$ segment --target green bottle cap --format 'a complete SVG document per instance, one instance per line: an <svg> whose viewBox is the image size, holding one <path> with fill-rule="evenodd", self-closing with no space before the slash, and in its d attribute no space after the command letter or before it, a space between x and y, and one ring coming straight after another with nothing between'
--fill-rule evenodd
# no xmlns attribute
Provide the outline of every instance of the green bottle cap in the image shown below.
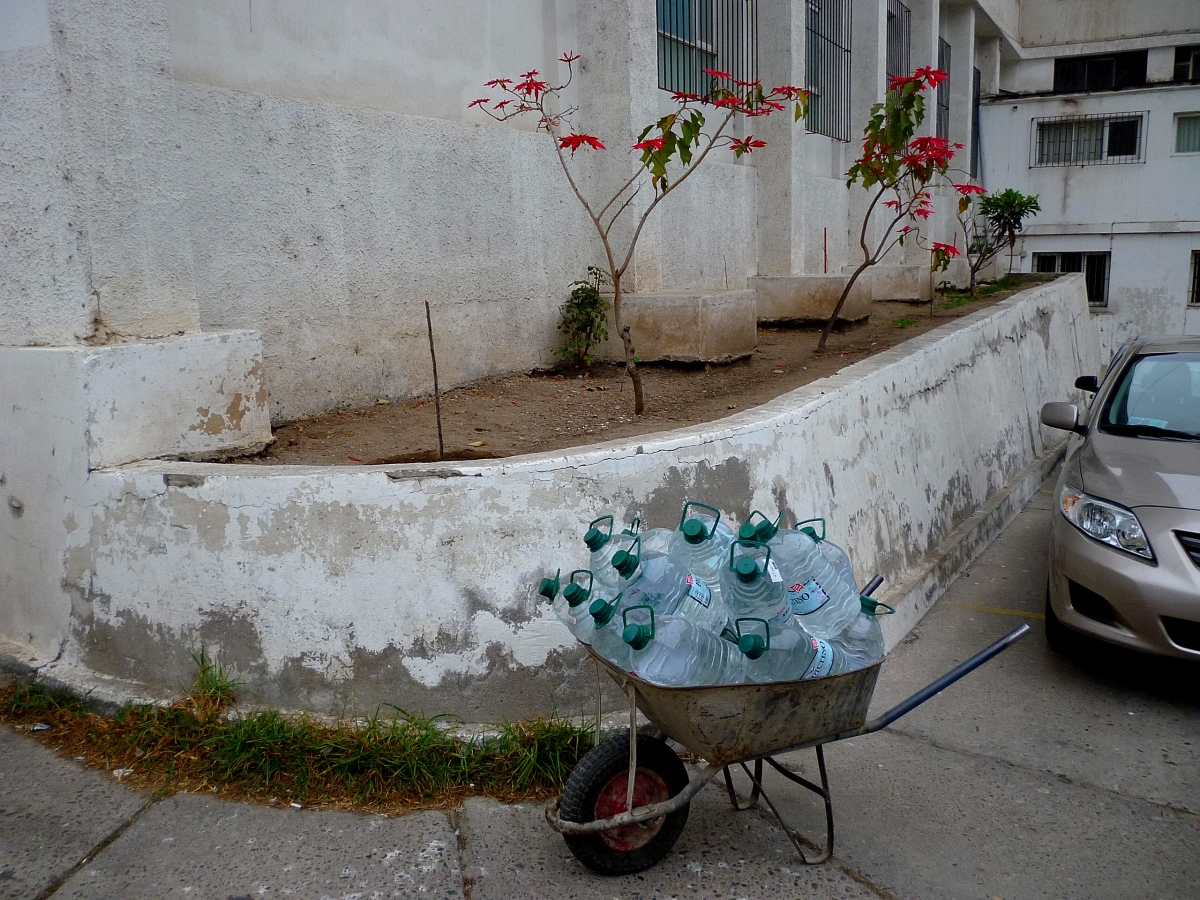
<svg viewBox="0 0 1200 900"><path fill-rule="evenodd" d="M593 600L589 608L589 613L593 619L596 628L601 628L608 624L615 615L618 603L616 598L612 601L606 601L600 598Z"/></svg>
<svg viewBox="0 0 1200 900"><path fill-rule="evenodd" d="M753 541L757 539L757 531L755 527L751 522L747 521L740 526L738 533L738 540Z"/></svg>
<svg viewBox="0 0 1200 900"><path fill-rule="evenodd" d="M584 541L590 551L595 552L599 550L607 544L611 537L596 527L591 527L586 533L584 537Z"/></svg>
<svg viewBox="0 0 1200 900"><path fill-rule="evenodd" d="M553 601L559 590L560 580L559 573L552 578L546 577L541 579L538 591L540 595L551 601Z"/></svg>
<svg viewBox="0 0 1200 900"><path fill-rule="evenodd" d="M753 583L760 574L756 563L753 557L749 556L742 556L735 562L735 573L740 580L745 583Z"/></svg>
<svg viewBox="0 0 1200 900"><path fill-rule="evenodd" d="M639 650L643 649L649 642L652 638L652 631L651 626L634 623L628 623L624 628L622 634L623 641L634 649Z"/></svg>
<svg viewBox="0 0 1200 900"><path fill-rule="evenodd" d="M575 582L572 582L563 589L563 597L567 600L569 607L574 607L585 601L590 594L590 590Z"/></svg>
<svg viewBox="0 0 1200 900"><path fill-rule="evenodd" d="M627 550L622 550L613 555L612 562L613 566L621 576L628 578L636 569L640 561L640 557L631 553Z"/></svg>
<svg viewBox="0 0 1200 900"><path fill-rule="evenodd" d="M739 651L752 660L758 659L767 650L767 645L762 636L755 634L746 634L740 636L737 643Z"/></svg>
<svg viewBox="0 0 1200 900"><path fill-rule="evenodd" d="M805 526L799 530L802 532L812 538L816 543L820 543L822 539L817 533L815 529L811 526Z"/></svg>
<svg viewBox="0 0 1200 900"><path fill-rule="evenodd" d="M687 520L683 525L681 529L685 539L688 543L693 545L700 544L709 537L709 533L701 520L693 518Z"/></svg>

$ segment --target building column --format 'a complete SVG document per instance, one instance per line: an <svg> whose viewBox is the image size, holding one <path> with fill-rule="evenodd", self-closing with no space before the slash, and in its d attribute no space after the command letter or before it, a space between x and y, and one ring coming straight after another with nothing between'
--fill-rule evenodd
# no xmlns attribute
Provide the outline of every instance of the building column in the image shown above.
<svg viewBox="0 0 1200 900"><path fill-rule="evenodd" d="M938 51L941 21L939 0L909 0L908 4L911 10L911 70L928 67L938 68ZM927 97L924 120L916 132L920 135L934 135L936 131L936 100L931 92Z"/></svg>
<svg viewBox="0 0 1200 900"><path fill-rule="evenodd" d="M796 123L789 109L756 121L753 128L755 134L768 142L767 146L753 155L757 176L757 270L759 275L789 275L801 270L801 262L795 250L797 243L793 228L804 225L794 215L793 156L800 151L803 123ZM803 85L803 52L805 30L803 1L759 5L758 37L759 77L766 91L780 84Z"/></svg>
<svg viewBox="0 0 1200 900"><path fill-rule="evenodd" d="M975 38L975 13L973 5L949 7L943 21L943 37L952 47L949 89L949 102L950 106L948 139L953 143L961 143L965 147L956 153L956 163L963 168L969 168L972 133L972 103Z"/></svg>

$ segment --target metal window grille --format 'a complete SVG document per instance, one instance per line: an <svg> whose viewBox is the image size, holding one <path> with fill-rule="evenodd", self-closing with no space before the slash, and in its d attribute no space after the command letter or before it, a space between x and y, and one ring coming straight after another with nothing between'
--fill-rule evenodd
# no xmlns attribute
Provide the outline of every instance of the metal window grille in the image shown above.
<svg viewBox="0 0 1200 900"><path fill-rule="evenodd" d="M1191 254L1191 273L1188 300L1188 306L1196 307L1200 307L1200 250L1193 250Z"/></svg>
<svg viewBox="0 0 1200 900"><path fill-rule="evenodd" d="M705 96L718 87L735 88L732 82L724 83L704 73L704 69L722 70L742 81L756 81L758 76L757 0L657 0L658 84L661 89Z"/></svg>
<svg viewBox="0 0 1200 900"><path fill-rule="evenodd" d="M1190 114L1181 114L1176 117L1175 146L1175 153L1193 153L1200 152L1200 112Z"/></svg>
<svg viewBox="0 0 1200 900"><path fill-rule="evenodd" d="M1145 162L1145 129L1149 111L1124 113L1103 115L1045 117L1032 119L1029 167L1105 165Z"/></svg>
<svg viewBox="0 0 1200 900"><path fill-rule="evenodd" d="M827 135L838 140L849 141L851 137L851 85L850 76L851 54L851 14L852 0L807 0L806 33L806 88L810 93L806 126L809 131Z"/></svg>
<svg viewBox="0 0 1200 900"><path fill-rule="evenodd" d="M1200 46L1178 46L1175 51L1173 80L1179 82L1190 81L1200 79Z"/></svg>
<svg viewBox="0 0 1200 900"><path fill-rule="evenodd" d="M1034 252L1033 257L1033 268L1036 273L1065 273L1080 272L1084 274L1089 307L1096 308L1105 308L1108 304L1110 252L1080 252L1040 253Z"/></svg>
<svg viewBox="0 0 1200 900"><path fill-rule="evenodd" d="M888 79L908 76L911 72L911 10L899 0L887 0L886 35L886 57L885 68Z"/></svg>
<svg viewBox="0 0 1200 900"><path fill-rule="evenodd" d="M936 91L936 133L939 138L949 138L950 106L950 84L948 80L938 84ZM951 68L951 45L943 39L939 38L938 43L938 59L937 68L949 75Z"/></svg>
<svg viewBox="0 0 1200 900"><path fill-rule="evenodd" d="M970 172L972 179L979 179L982 168L982 153L980 115L981 99L981 71L977 68L973 68L972 93L971 153Z"/></svg>

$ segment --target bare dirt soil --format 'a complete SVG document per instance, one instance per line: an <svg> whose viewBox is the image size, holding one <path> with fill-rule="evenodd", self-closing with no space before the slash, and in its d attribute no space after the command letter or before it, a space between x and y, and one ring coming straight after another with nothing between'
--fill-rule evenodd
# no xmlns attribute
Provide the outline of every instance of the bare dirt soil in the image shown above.
<svg viewBox="0 0 1200 900"><path fill-rule="evenodd" d="M445 392L441 398L445 455L448 460L484 459L555 450L650 433L716 420L767 401L962 316L991 305L1044 278L1010 275L975 302L954 291L938 295L931 318L929 303L878 300L866 322L848 325L831 335L824 354L815 354L820 328L759 327L757 350L748 358L723 366L642 364L647 411L640 417L633 415L633 392L622 366L595 364L585 371L566 369L490 378ZM336 411L274 428L275 442L259 455L234 460L246 464L331 465L389 464L436 461L438 442L433 396L413 399L380 401L372 406Z"/></svg>

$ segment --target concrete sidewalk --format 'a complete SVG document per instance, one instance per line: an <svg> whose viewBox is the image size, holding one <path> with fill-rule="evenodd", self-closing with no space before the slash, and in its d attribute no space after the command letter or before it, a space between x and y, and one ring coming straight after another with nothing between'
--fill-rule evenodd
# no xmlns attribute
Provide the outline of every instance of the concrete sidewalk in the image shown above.
<svg viewBox="0 0 1200 900"><path fill-rule="evenodd" d="M5 729L0 735L0 898L306 898L463 897L470 898L873 898L1196 898L1200 888L1200 666L1153 661L1111 651L1067 660L1048 651L1041 630L1050 495L1045 488L886 661L872 712L882 711L1025 620L1035 631L1015 647L881 733L826 748L838 827L835 860L805 868L766 811L734 812L715 787L699 794L677 847L658 867L634 877L605 879L582 869L542 819L541 807L471 800L455 812L421 812L398 818L250 806L185 794L153 801ZM777 776L767 775L767 787L788 820L815 838L823 820L816 804ZM811 751L783 759L811 778L816 773Z"/></svg>

